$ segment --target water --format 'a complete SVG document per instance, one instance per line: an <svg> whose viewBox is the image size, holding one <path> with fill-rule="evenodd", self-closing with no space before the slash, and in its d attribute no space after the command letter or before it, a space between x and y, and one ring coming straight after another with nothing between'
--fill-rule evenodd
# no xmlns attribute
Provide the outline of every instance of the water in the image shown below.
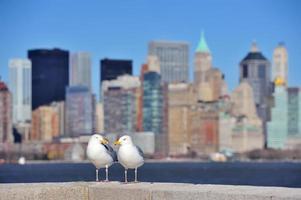
<svg viewBox="0 0 301 200"><path fill-rule="evenodd" d="M206 184L218 184L241 185L268 186L274 186L297 187L301 188L301 163L278 162L262 163L237 162L221 163L183 162L150 162L144 164L138 171L138 177L139 181L148 182L174 182L183 183ZM0 165L0 183L17 183L40 182L58 182L81 181L95 181L95 169L93 165L89 163L51 163L47 164L28 164L24 165L8 164ZM124 170L120 164L114 164L109 170L109 178L113 181L123 181ZM129 180L134 180L134 172L132 169L128 174ZM103 169L100 172L100 178L104 179L105 173Z"/></svg>

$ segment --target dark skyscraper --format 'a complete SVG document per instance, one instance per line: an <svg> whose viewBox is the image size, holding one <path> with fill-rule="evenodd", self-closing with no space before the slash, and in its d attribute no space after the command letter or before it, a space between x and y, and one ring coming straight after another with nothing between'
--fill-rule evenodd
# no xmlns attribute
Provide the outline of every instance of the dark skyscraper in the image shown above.
<svg viewBox="0 0 301 200"><path fill-rule="evenodd" d="M263 120L263 128L265 136L267 132L266 127L266 122L270 120L270 102L272 89L271 76L270 62L264 57L257 47L256 43L253 43L250 51L247 55L240 63L240 82L247 81L253 89L254 99L257 111L258 116Z"/></svg>
<svg viewBox="0 0 301 200"><path fill-rule="evenodd" d="M117 78L118 76L126 74L132 75L132 60L126 60L108 59L105 59L101 60L101 81L108 80L112 80Z"/></svg>
<svg viewBox="0 0 301 200"><path fill-rule="evenodd" d="M105 58L107 59L102 59L100 62L101 73L100 76L101 77L100 82L100 94L102 94L102 89L101 84L102 86L102 81L109 80L117 79L117 77L125 74L132 75L132 60L125 60L109 59Z"/></svg>
<svg viewBox="0 0 301 200"><path fill-rule="evenodd" d="M28 57L32 63L32 110L33 110L40 106L49 104L54 101L61 101L65 100L65 90L68 85L69 81L69 52L64 50L56 49L36 49L28 51Z"/></svg>

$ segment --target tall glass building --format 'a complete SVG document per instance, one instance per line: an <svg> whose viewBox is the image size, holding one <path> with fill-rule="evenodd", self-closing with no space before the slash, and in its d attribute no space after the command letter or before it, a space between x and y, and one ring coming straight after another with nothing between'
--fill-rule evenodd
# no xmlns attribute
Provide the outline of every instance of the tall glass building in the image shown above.
<svg viewBox="0 0 301 200"><path fill-rule="evenodd" d="M159 41L150 41L148 48L148 55L157 56L159 60L160 64L160 73L162 77L162 81L169 83L178 82L189 82L189 47L188 43L184 42Z"/></svg>
<svg viewBox="0 0 301 200"><path fill-rule="evenodd" d="M27 59L11 59L9 62L9 87L12 94L13 101L13 122L14 124L23 123L31 120L31 102L32 104L31 97L31 61Z"/></svg>
<svg viewBox="0 0 301 200"><path fill-rule="evenodd" d="M267 123L267 147L271 148L282 149L284 148L285 142L287 138L288 126L288 97L286 88L282 85L278 85L280 86L276 86L275 90L274 95L275 106L272 108L271 113L271 121Z"/></svg>
<svg viewBox="0 0 301 200"><path fill-rule="evenodd" d="M70 82L70 86L75 86L79 85L88 87L90 90L91 92L91 57L89 53L87 52L78 52L76 53L72 53L70 57L70 78L69 76Z"/></svg>
<svg viewBox="0 0 301 200"><path fill-rule="evenodd" d="M163 130L164 122L164 99L163 88L161 82L161 75L155 72L149 72L144 74L143 81L143 130L146 131L150 131L155 133L156 134L162 134Z"/></svg>
<svg viewBox="0 0 301 200"><path fill-rule="evenodd" d="M284 81L282 86L276 85L274 96L275 100L275 104L272 110L271 120L268 124L268 147L281 149L286 148L294 148L294 146L300 145L301 141L301 89L296 87L286 88L286 84L285 79L280 79Z"/></svg>
<svg viewBox="0 0 301 200"><path fill-rule="evenodd" d="M28 57L31 61L32 65L32 110L33 110L42 105L47 105L55 101L65 101L65 90L69 83L69 52L64 50L58 49L35 49L28 51Z"/></svg>
<svg viewBox="0 0 301 200"><path fill-rule="evenodd" d="M93 114L94 114L93 109L93 102L92 95L88 87L84 86L71 86L66 88L66 103L65 108L66 112L65 114L66 118L65 133L66 136L74 137L82 135L88 135L92 134L93 130L93 121L94 123Z"/></svg>

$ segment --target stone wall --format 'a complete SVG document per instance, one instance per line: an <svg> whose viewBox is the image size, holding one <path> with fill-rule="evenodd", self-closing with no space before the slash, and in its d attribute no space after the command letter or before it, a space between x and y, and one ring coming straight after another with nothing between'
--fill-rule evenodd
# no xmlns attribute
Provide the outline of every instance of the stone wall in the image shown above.
<svg viewBox="0 0 301 200"><path fill-rule="evenodd" d="M118 199L129 200L178 200L182 199L189 200L195 200L199 199L206 200L216 200L220 199L225 200L243 200L247 199L258 200L294 200L301 199L301 189L278 187L265 187L218 185L200 185L171 183L132 183L126 184L118 182L111 182L107 183L103 182L98 183L92 182L71 182L67 183L43 183L21 184L0 184L0 200L20 199L25 200L29 199L36 200L40 199L47 200L58 200L62 199L67 200L101 200L105 199L112 200Z"/></svg>

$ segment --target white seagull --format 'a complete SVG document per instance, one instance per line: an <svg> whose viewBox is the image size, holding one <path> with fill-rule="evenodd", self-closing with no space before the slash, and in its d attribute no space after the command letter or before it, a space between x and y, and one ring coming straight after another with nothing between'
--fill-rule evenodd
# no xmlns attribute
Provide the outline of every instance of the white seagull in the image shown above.
<svg viewBox="0 0 301 200"><path fill-rule="evenodd" d="M108 140L104 137L103 136L98 134L93 134L95 135L92 135L89 141L87 148L87 156L92 163L93 163L96 168L96 181L99 181L98 176L98 172L100 168L105 168L106 170L106 177L105 181L109 181L108 178L108 169L113 163L113 162L117 161L117 157L116 153L113 149L108 143Z"/></svg>
<svg viewBox="0 0 301 200"><path fill-rule="evenodd" d="M131 137L127 135L125 135L116 140L114 144L116 145L120 145L120 147L118 150L117 154L118 160L120 163L125 169L125 183L127 183L127 170L130 169L135 169L135 182L137 182L137 168L143 165L144 163L143 153L141 149L137 146L133 144Z"/></svg>

